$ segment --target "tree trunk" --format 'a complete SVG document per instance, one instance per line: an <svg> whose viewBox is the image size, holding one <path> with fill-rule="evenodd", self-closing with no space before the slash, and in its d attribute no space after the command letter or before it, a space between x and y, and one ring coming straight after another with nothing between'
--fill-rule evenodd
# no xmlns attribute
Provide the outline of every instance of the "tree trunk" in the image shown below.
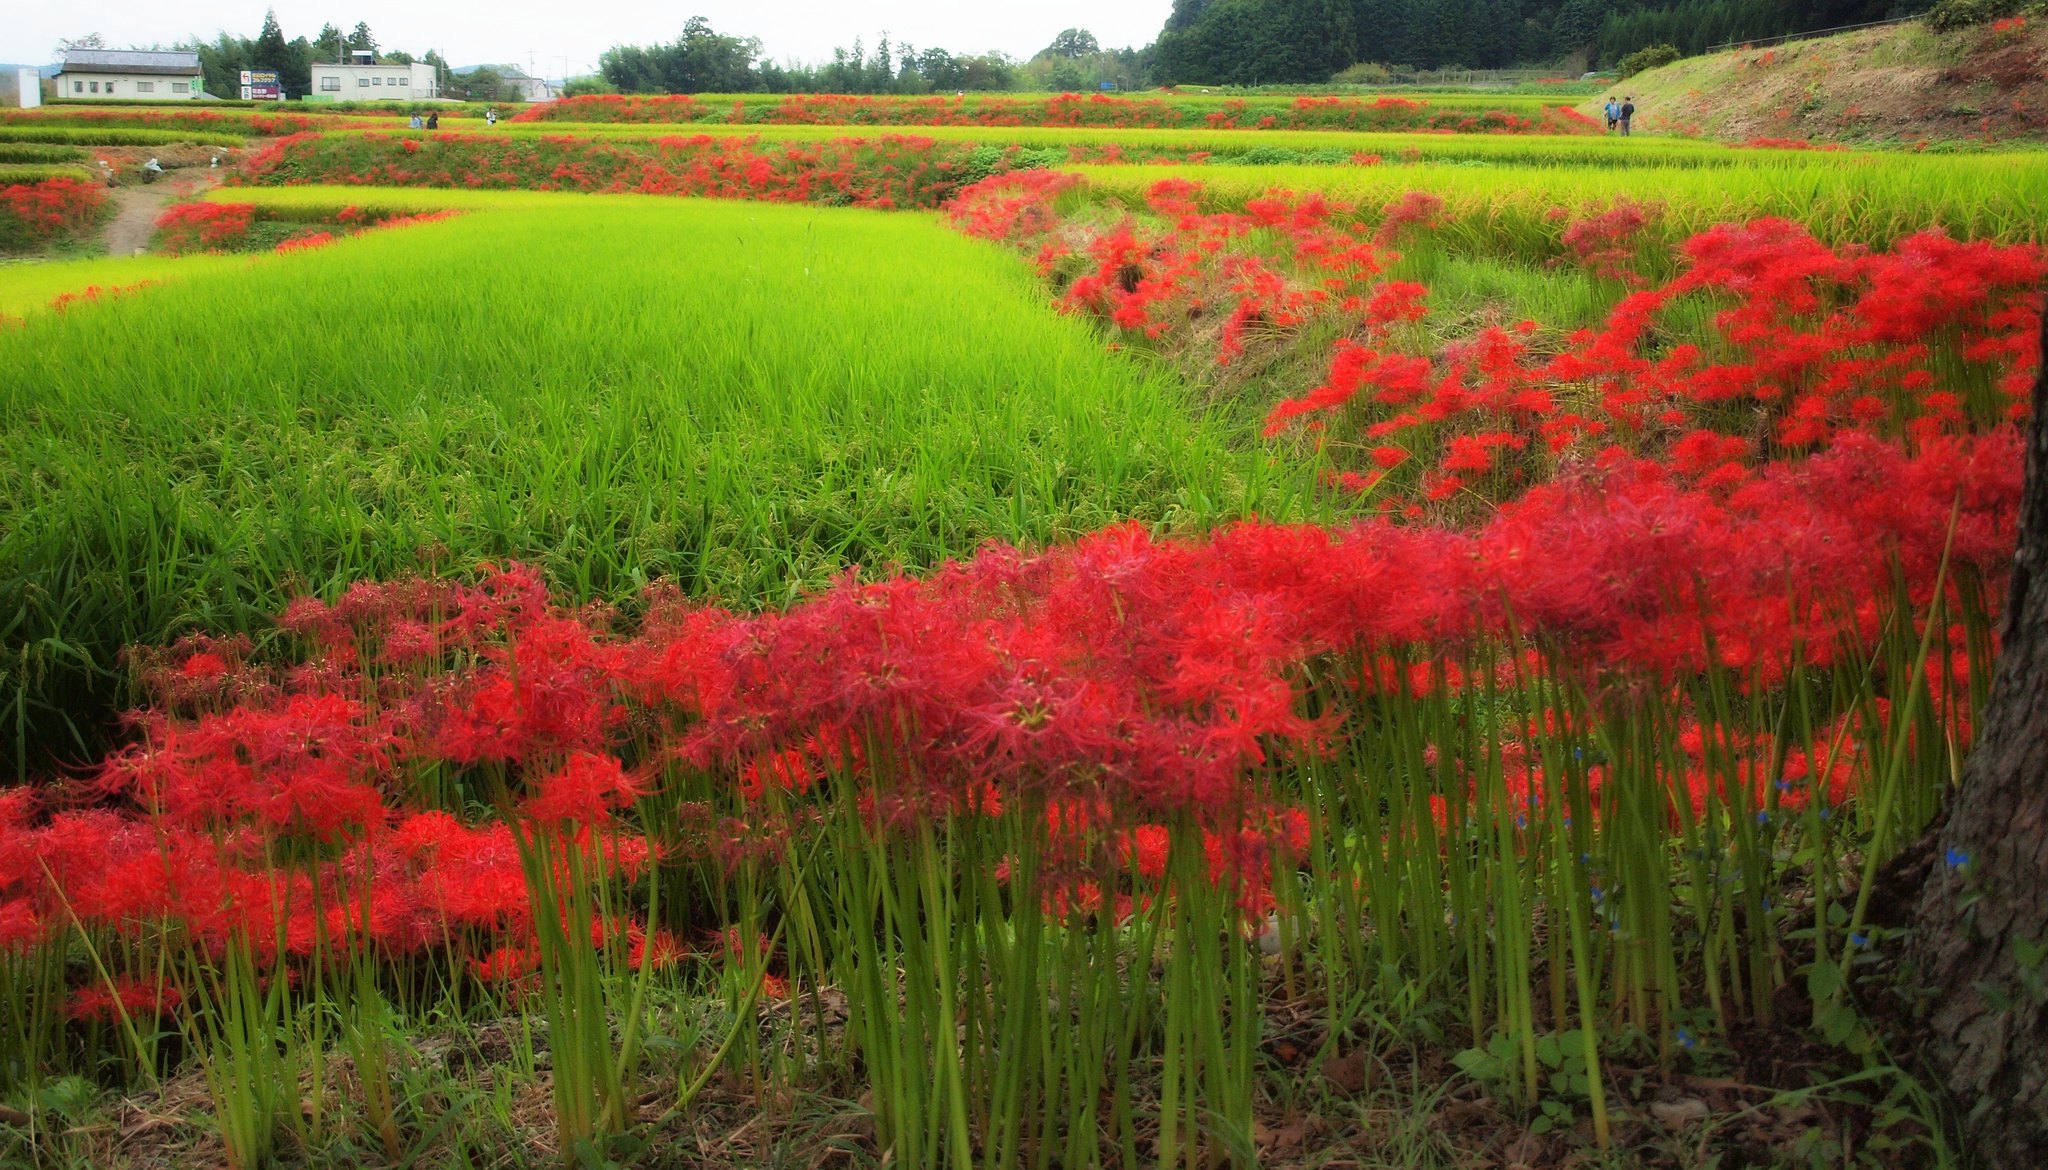
<svg viewBox="0 0 2048 1170"><path fill-rule="evenodd" d="M1935 1062L1962 1113L1966 1148L1985 1166L2031 1170L2048 1165L2048 946L2048 425L2048 364L2036 378L2016 556L2004 624L2001 655L1971 755L1938 836L1934 865L1921 894L1910 948L1923 983L1935 996L1927 1023Z"/></svg>

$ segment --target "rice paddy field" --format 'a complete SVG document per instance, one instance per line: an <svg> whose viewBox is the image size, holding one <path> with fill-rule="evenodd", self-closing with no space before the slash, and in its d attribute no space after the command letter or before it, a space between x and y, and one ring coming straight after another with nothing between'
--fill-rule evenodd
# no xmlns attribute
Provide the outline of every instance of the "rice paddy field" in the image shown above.
<svg viewBox="0 0 2048 1170"><path fill-rule="evenodd" d="M0 119L0 162L63 169L73 148L235 140L226 184L163 204L149 256L85 256L108 214L96 186L41 171L1 185L0 416L0 942L0 1163L40 1166L1459 1167L1964 1166L1950 1101L1888 1037L1901 910L1882 878L1958 778L1997 657L2048 263L2048 158L1832 151L1588 134L1541 96L1251 100L1174 94L1156 101L717 98L572 102L434 134L351 114L66 110Z"/></svg>

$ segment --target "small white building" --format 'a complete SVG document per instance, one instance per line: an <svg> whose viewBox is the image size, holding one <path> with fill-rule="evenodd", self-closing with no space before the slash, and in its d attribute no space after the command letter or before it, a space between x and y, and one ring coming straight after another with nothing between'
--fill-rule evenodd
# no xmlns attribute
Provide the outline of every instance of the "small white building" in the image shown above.
<svg viewBox="0 0 2048 1170"><path fill-rule="evenodd" d="M515 66L501 67L501 74L506 85L516 96L514 100L531 103L550 101L558 95L546 80L530 76Z"/></svg>
<svg viewBox="0 0 2048 1170"><path fill-rule="evenodd" d="M374 64L367 53L359 53L354 60L344 63L315 61L312 65L310 101L405 101L435 99L440 97L435 66L417 62L410 64Z"/></svg>
<svg viewBox="0 0 2048 1170"><path fill-rule="evenodd" d="M203 76L197 52L74 49L65 51L63 63L54 80L57 97L61 100L107 100L166 101L189 100L202 96Z"/></svg>

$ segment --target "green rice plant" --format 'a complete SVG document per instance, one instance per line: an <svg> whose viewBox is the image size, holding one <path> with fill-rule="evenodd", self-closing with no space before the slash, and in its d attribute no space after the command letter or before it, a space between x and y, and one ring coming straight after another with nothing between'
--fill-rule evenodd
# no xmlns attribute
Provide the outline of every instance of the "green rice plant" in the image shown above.
<svg viewBox="0 0 2048 1170"><path fill-rule="evenodd" d="M66 178L89 182L96 180L93 173L88 167L59 163L24 162L0 164L0 186L31 183L53 178Z"/></svg>
<svg viewBox="0 0 2048 1170"><path fill-rule="evenodd" d="M9 165L32 164L48 164L80 161L85 158L85 151L77 147L57 145L40 145L8 142L0 144L0 164Z"/></svg>
<svg viewBox="0 0 2048 1170"><path fill-rule="evenodd" d="M160 130L125 127L48 126L14 124L0 126L0 142L11 143L86 146L142 146L190 143L238 147L244 143L244 135L213 127L185 130Z"/></svg>
<svg viewBox="0 0 2048 1170"><path fill-rule="evenodd" d="M1138 205L1149 186L1167 177L1197 180L1217 208L1231 208L1273 189L1320 193L1372 210L1411 191L1426 191L1445 200L1450 222L1437 233L1449 247L1469 253L1496 256L1542 256L1558 230L1548 215L1558 207L1575 214L1623 201L1661 205L1660 243L1671 244L1717 222L1776 215L1805 223L1824 241L1887 245L1895 238L1936 225L1959 237L2040 242L2048 237L2037 209L2048 196L2048 161L2030 154L1937 158L1913 155L1767 155L1752 166L1636 170L1565 165L1465 167L1430 163L1401 167L1072 167L1089 181L1089 197Z"/></svg>
<svg viewBox="0 0 2048 1170"><path fill-rule="evenodd" d="M1736 149L1716 142L1680 139L1620 139L1563 135L1454 135L1340 131L1183 128L920 126L904 127L700 123L681 127L659 124L543 123L505 125L492 133L522 138L567 136L603 140L646 140L675 136L756 137L765 143L829 141L894 133L948 142L1054 150L1088 160L1111 161L1115 156L1133 162L1202 156L1220 162L1279 152L1350 165L1356 155L1377 155L1386 166L1411 161L1478 161L1532 165L1581 165L1628 168L1745 166L1758 159L1785 157L1780 153Z"/></svg>
<svg viewBox="0 0 2048 1170"><path fill-rule="evenodd" d="M68 296L61 304L67 307L77 299L94 300L123 291L173 282L183 277L218 271L255 272L269 257L197 255L177 258L155 256L66 259L0 266L0 318L17 318L54 311L52 303ZM98 290L86 297L86 290Z"/></svg>
<svg viewBox="0 0 2048 1170"><path fill-rule="evenodd" d="M1308 506L1305 476L1230 444L1231 418L1190 419L1183 390L1126 359L1102 353L1086 324L1053 317L1030 277L1002 253L908 216L665 200L403 192L402 206L493 206L493 214L358 238L298 256L109 263L0 281L36 295L59 279L174 276L172 284L28 319L0 336L0 427L7 520L0 528L0 594L21 618L4 637L6 754L26 769L32 743L81 751L119 699L119 648L189 629L262 629L290 588L331 586L420 564L532 557L580 595L627 602L656 577L742 602L785 600L851 566L926 565L991 536L1042 542L1132 516L1183 529L1249 513L1295 515ZM368 193L277 192L279 204L374 202ZM328 290L316 301L276 293L309 278ZM545 292L570 272L585 285L572 301Z"/></svg>

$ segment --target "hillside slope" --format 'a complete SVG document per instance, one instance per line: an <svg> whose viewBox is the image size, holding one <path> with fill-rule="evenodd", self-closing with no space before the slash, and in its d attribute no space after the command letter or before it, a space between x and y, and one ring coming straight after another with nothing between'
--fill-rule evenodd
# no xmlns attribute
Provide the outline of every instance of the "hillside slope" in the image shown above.
<svg viewBox="0 0 2048 1170"><path fill-rule="evenodd" d="M2048 21L2037 20L2000 31L1987 25L1940 35L1916 22L1779 45L1692 57L1617 83L1617 92L1635 96L1640 131L1678 133L1743 141L1758 138L1808 139L1817 142L1913 144L1965 139L1995 142L2048 140ZM1605 94L1579 107L1596 116Z"/></svg>

